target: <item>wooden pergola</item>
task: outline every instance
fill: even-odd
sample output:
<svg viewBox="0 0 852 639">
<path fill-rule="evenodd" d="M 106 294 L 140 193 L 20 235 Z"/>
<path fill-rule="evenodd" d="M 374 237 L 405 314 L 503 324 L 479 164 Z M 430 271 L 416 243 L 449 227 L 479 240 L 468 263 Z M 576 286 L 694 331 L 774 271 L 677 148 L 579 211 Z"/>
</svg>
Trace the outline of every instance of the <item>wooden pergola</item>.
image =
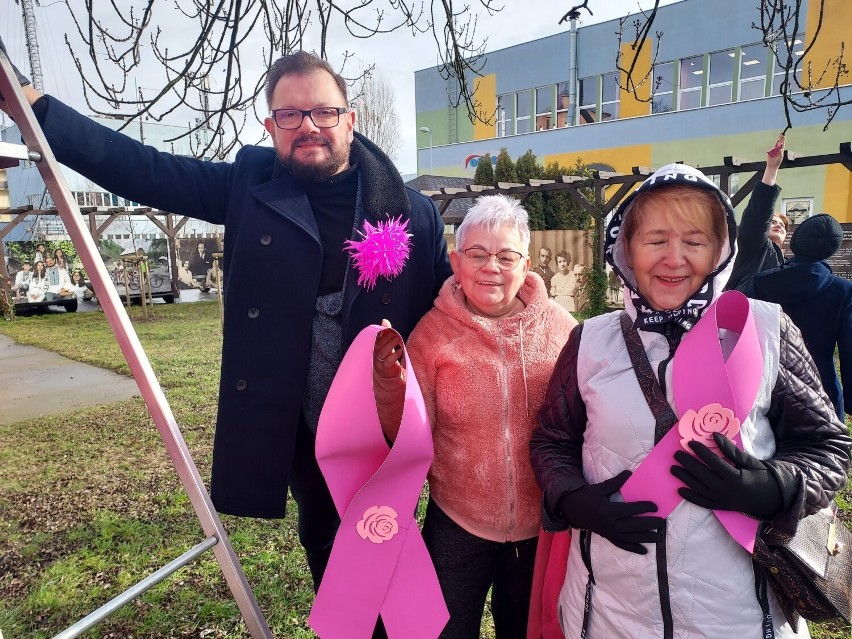
<svg viewBox="0 0 852 639">
<path fill-rule="evenodd" d="M 436 202 L 442 216 L 452 201 L 464 198 L 471 200 L 481 195 L 503 194 L 517 197 L 523 202 L 530 194 L 554 191 L 566 191 L 592 215 L 597 228 L 602 232 L 606 218 L 638 184 L 654 171 L 649 167 L 636 166 L 630 174 L 598 171 L 594 171 L 591 177 L 567 175 L 558 180 L 530 180 L 526 183 L 499 183 L 497 188 L 471 184 L 464 188 L 447 186 L 439 191 L 420 191 Z M 167 238 L 173 289 L 178 292 L 178 266 L 174 248 L 177 235 L 192 218 L 149 208 L 135 208 L 81 207 L 80 212 L 89 218 L 88 228 L 97 243 L 111 224 L 121 216 L 132 215 L 144 216 L 160 229 Z M 729 155 L 720 165 L 697 167 L 708 176 L 718 175 L 721 190 L 729 194 L 732 174 L 752 173 L 731 198 L 734 207 L 748 197 L 761 178 L 765 163 L 749 161 Z M 842 142 L 837 153 L 808 156 L 787 150 L 780 168 L 787 169 L 840 164 L 852 172 L 852 142 Z M 12 215 L 12 219 L 0 231 L 0 277 L 8 277 L 5 265 L 5 237 L 30 216 L 59 215 L 56 209 L 39 210 L 28 206 L 14 209 L 0 209 L 0 214 Z M 602 261 L 604 234 L 599 231 L 594 249 L 595 259 Z M 580 189 L 592 190 L 591 199 Z M 98 217 L 107 217 L 98 224 Z"/>
<path fill-rule="evenodd" d="M 604 224 L 607 217 L 627 196 L 637 184 L 645 180 L 655 170 L 648 167 L 633 167 L 631 174 L 597 171 L 590 178 L 570 175 L 562 176 L 560 180 L 546 180 L 532 179 L 524 183 L 498 183 L 497 188 L 471 184 L 465 188 L 447 187 L 437 191 L 420 191 L 435 201 L 442 215 L 452 201 L 462 198 L 472 199 L 482 195 L 502 194 L 515 196 L 522 202 L 532 194 L 554 191 L 567 191 L 594 218 L 596 227 L 600 232 L 596 233 L 597 243 L 594 249 L 595 260 L 602 264 L 604 252 Z M 709 176 L 718 175 L 721 190 L 730 195 L 731 175 L 751 172 L 751 176 L 730 199 L 735 207 L 746 198 L 762 178 L 765 162 L 753 162 L 732 156 L 724 157 L 722 165 L 696 167 Z M 837 153 L 807 156 L 791 151 L 786 151 L 780 169 L 787 169 L 839 164 L 852 171 L 852 142 L 842 142 Z M 580 189 L 591 189 L 593 196 L 590 200 Z M 615 189 L 608 197 L 607 189 Z"/>
</svg>

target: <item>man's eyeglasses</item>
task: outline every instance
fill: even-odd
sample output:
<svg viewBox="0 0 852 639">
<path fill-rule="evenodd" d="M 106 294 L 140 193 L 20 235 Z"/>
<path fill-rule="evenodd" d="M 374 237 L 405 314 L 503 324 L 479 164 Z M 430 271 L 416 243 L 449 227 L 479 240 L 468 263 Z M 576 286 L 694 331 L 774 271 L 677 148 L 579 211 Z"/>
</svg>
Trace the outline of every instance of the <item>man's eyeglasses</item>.
<svg viewBox="0 0 852 639">
<path fill-rule="evenodd" d="M 486 251 L 480 248 L 469 248 L 460 252 L 464 255 L 468 262 L 477 268 L 481 268 L 489 261 L 492 256 L 496 258 L 496 264 L 502 270 L 511 270 L 515 269 L 523 256 L 520 252 L 506 250 L 493 254 Z"/>
<path fill-rule="evenodd" d="M 287 130 L 298 129 L 301 125 L 304 117 L 309 116 L 316 128 L 332 128 L 338 125 L 341 114 L 350 111 L 345 107 L 322 107 L 309 110 L 291 109 L 277 109 L 271 111 L 271 115 L 275 122 L 277 127 Z"/>
</svg>

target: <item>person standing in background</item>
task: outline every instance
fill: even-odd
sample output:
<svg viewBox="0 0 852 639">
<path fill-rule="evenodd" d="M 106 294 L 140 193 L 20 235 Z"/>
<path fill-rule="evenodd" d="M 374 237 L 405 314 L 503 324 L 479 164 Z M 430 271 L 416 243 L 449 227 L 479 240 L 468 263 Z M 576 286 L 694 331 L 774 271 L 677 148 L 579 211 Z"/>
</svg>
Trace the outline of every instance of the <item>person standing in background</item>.
<svg viewBox="0 0 852 639">
<path fill-rule="evenodd" d="M 785 215 L 774 212 L 774 207 L 781 189 L 776 183 L 777 174 L 784 157 L 785 138 L 782 133 L 767 154 L 766 164 L 762 180 L 754 188 L 738 228 L 737 251 L 730 277 L 725 290 L 737 290 L 747 294 L 752 277 L 757 273 L 780 266 L 785 262 L 781 248 L 789 230 L 789 221 Z"/>
<path fill-rule="evenodd" d="M 777 303 L 800 329 L 805 343 L 818 369 L 822 383 L 842 422 L 847 414 L 852 414 L 852 282 L 833 274 L 827 260 L 839 250 L 843 239 L 843 228 L 834 218 L 825 213 L 808 218 L 794 230 L 790 244 L 794 257 L 781 266 L 755 275 L 748 294 L 753 298 Z M 835 349 L 839 354 L 840 377 L 835 366 Z"/>
<path fill-rule="evenodd" d="M 566 251 L 562 250 L 557 252 L 556 256 L 557 272 L 551 277 L 549 291 L 550 297 L 564 308 L 570 312 L 575 311 L 575 303 L 573 294 L 575 287 L 575 278 L 570 269 L 571 259 L 571 255 Z"/>
<path fill-rule="evenodd" d="M 552 251 L 550 248 L 542 247 L 538 252 L 539 262 L 533 270 L 536 273 L 544 280 L 545 285 L 545 289 L 549 292 L 551 288 L 551 280 L 554 275 L 554 271 L 549 266 L 552 260 Z"/>
</svg>

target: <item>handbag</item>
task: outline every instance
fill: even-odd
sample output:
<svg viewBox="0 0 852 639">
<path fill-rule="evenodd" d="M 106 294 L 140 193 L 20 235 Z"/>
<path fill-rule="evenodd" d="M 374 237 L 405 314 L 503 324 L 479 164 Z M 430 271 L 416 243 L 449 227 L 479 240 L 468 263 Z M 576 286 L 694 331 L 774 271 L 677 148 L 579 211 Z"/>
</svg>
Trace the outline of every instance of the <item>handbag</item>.
<svg viewBox="0 0 852 639">
<path fill-rule="evenodd" d="M 799 616 L 811 621 L 819 622 L 841 618 L 849 625 L 852 608 L 852 532 L 838 519 L 835 504 L 800 520 L 795 535 L 791 538 L 782 536 L 769 529 L 756 539 L 753 559 L 765 569 L 770 583 L 789 622 L 797 630 Z"/>
</svg>

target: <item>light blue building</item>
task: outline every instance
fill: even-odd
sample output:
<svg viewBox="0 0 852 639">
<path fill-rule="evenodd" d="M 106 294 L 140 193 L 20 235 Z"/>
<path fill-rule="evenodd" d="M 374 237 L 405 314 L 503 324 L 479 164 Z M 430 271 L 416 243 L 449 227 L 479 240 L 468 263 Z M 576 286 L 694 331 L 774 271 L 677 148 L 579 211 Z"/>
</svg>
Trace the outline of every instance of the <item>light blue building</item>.
<svg viewBox="0 0 852 639">
<path fill-rule="evenodd" d="M 631 49 L 632 18 L 625 23 L 623 42 L 618 43 L 619 20 L 579 27 L 576 22 L 563 33 L 487 53 L 481 78 L 469 78 L 469 86 L 484 112 L 494 115 L 488 123 L 471 123 L 464 105 L 454 109 L 450 103 L 459 90 L 434 67 L 415 72 L 416 127 L 430 134 L 419 133 L 418 170 L 440 175 L 472 177 L 480 157 L 489 152 L 494 157 L 504 146 L 514 160 L 530 149 L 542 164 L 554 161 L 570 167 L 578 160 L 629 174 L 633 166 L 656 167 L 678 160 L 698 167 L 720 165 L 727 155 L 760 162 L 786 125 L 784 102 L 780 94 L 784 70 L 762 38 L 758 4 L 736 0 L 685 0 L 659 8 L 648 41 L 638 55 Z M 779 204 L 785 211 L 829 212 L 842 222 L 852 222 L 852 174 L 845 165 L 830 165 L 782 170 L 778 179 L 783 190 Z M 840 54 L 842 40 L 847 40 L 852 19 L 852 1 L 827 0 L 818 40 L 805 56 L 817 27 L 820 2 L 804 0 L 799 32 L 773 42 L 774 47 L 799 59 L 806 78 L 809 63 L 814 78 Z M 787 134 L 787 148 L 807 156 L 838 153 L 840 143 L 852 140 L 852 107 L 841 108 L 827 130 L 825 109 L 791 113 L 793 127 Z M 616 70 L 616 56 L 621 51 L 621 66 L 629 66 L 636 56 L 635 81 L 649 76 L 633 93 L 625 91 L 626 75 Z M 840 100 L 852 100 L 852 74 L 841 77 Z M 812 97 L 822 97 L 835 81 L 829 72 Z M 801 93 L 793 95 L 799 103 L 808 99 Z"/>
</svg>

